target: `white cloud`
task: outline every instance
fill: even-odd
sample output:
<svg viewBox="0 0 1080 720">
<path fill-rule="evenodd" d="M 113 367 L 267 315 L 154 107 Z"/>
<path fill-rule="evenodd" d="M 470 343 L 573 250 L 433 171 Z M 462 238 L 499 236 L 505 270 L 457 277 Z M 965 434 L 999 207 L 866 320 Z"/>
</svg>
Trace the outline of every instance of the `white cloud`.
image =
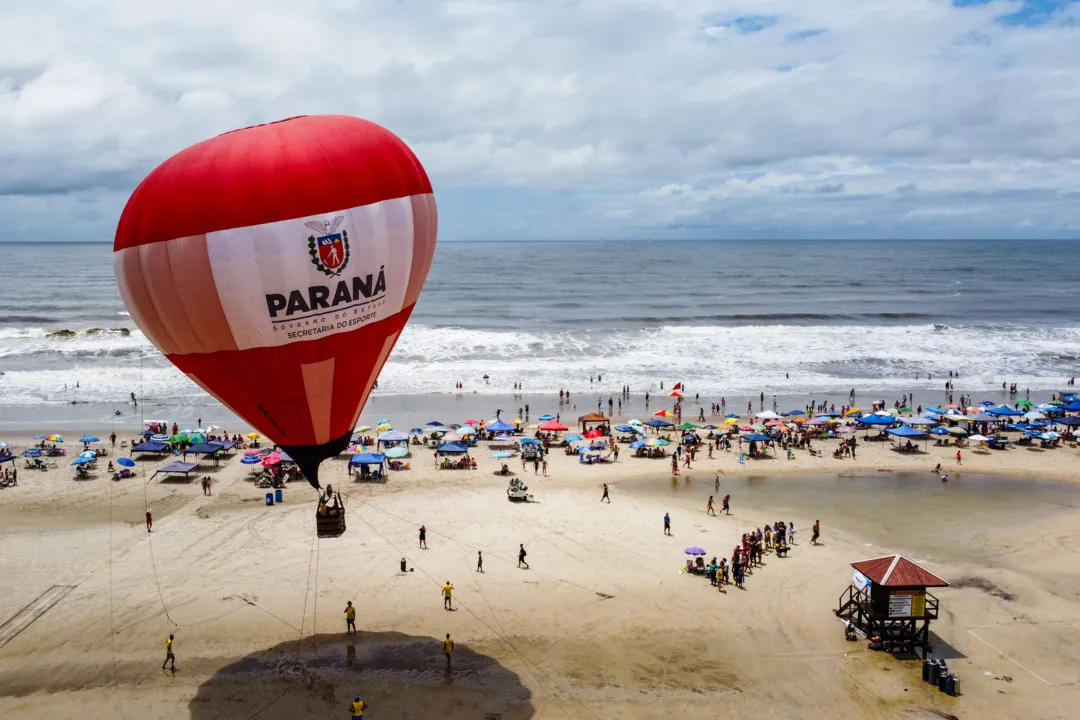
<svg viewBox="0 0 1080 720">
<path fill-rule="evenodd" d="M 344 112 L 380 121 L 408 140 L 429 171 L 444 202 L 463 202 L 444 229 L 449 236 L 511 237 L 521 229 L 519 214 L 492 211 L 473 187 L 542 197 L 547 218 L 529 218 L 530 236 L 635 235 L 923 235 L 1074 234 L 1080 218 L 1080 5 L 1071 5 L 1048 24 L 1035 27 L 1004 26 L 995 20 L 1022 7 L 1018 1 L 957 8 L 947 0 L 754 0 L 516 0 L 326 0 L 298 3 L 275 0 L 140 2 L 133 0 L 5 0 L 0 18 L 0 237 L 24 237 L 20 218 L 28 212 L 48 212 L 74 235 L 106 239 L 127 191 L 154 165 L 194 141 L 236 127 L 304 113 Z"/>
</svg>

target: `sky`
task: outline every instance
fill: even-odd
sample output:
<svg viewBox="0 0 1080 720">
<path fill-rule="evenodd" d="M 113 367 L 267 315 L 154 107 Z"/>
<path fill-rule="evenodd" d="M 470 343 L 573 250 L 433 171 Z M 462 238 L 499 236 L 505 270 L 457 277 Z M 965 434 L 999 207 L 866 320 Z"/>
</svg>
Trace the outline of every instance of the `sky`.
<svg viewBox="0 0 1080 720">
<path fill-rule="evenodd" d="M 1075 0 L 348 0 L 93 0 L 5 0 L 0 6 L 0 241 L 111 241 L 120 212 L 134 187 L 157 164 L 192 143 L 235 128 L 302 114 L 346 113 L 382 123 L 408 142 L 432 178 L 440 213 L 440 240 L 784 238 L 1080 238 L 1080 3 Z"/>
</svg>

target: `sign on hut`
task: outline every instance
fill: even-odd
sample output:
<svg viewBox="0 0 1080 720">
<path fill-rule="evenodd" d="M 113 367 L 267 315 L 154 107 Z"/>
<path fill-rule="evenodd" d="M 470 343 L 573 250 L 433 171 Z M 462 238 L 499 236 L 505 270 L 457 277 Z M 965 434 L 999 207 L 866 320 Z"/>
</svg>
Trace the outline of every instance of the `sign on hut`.
<svg viewBox="0 0 1080 720">
<path fill-rule="evenodd" d="M 938 618 L 939 602 L 926 588 L 948 587 L 948 582 L 904 556 L 896 554 L 851 563 L 854 570 L 852 583 L 841 596 L 836 615 L 848 622 L 849 626 L 866 637 L 886 651 L 913 653 L 917 647 L 926 652 L 930 651 L 929 633 L 930 621 Z"/>
</svg>

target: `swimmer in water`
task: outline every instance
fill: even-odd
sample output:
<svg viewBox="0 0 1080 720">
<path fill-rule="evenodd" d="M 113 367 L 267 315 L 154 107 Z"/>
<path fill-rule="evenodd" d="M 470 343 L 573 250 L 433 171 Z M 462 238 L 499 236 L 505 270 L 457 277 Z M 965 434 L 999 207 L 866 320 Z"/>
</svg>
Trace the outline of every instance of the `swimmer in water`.
<svg viewBox="0 0 1080 720">
<path fill-rule="evenodd" d="M 943 482 L 948 482 L 948 476 L 947 474 L 943 474 L 942 476 L 941 474 L 940 480 Z"/>
</svg>

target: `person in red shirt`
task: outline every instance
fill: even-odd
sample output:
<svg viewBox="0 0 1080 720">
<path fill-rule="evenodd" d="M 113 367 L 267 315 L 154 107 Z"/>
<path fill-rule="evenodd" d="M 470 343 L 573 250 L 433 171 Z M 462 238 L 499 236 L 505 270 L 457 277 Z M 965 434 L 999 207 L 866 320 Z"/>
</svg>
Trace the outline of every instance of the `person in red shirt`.
<svg viewBox="0 0 1080 720">
<path fill-rule="evenodd" d="M 820 536 L 820 521 L 816 519 L 812 529 L 811 545 L 819 545 L 818 540 Z"/>
</svg>

